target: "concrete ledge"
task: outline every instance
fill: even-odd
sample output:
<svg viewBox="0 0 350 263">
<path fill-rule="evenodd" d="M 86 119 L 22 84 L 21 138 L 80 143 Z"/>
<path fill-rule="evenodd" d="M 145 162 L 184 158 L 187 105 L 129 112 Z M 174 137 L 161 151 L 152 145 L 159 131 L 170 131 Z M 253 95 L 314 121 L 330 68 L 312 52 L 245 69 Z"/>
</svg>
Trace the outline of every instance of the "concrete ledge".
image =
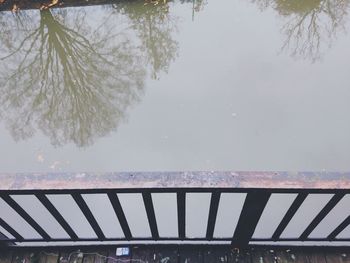
<svg viewBox="0 0 350 263">
<path fill-rule="evenodd" d="M 154 188 L 169 188 L 174 187 L 184 188 L 197 187 L 210 188 L 214 187 L 223 188 L 263 188 L 280 189 L 284 188 L 299 189 L 350 189 L 350 172 L 134 172 L 121 172 L 119 173 L 44 173 L 0 174 L 0 190 L 46 189 L 93 189 Z"/>
</svg>

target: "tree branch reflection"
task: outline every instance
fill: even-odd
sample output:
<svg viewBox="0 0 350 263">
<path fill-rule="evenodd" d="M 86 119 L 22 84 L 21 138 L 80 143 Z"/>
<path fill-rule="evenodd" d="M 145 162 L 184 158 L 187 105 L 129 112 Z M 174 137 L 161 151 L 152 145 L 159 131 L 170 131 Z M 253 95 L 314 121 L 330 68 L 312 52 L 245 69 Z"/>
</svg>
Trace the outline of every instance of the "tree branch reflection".
<svg viewBox="0 0 350 263">
<path fill-rule="evenodd" d="M 127 109 L 139 99 L 144 87 L 145 69 L 138 49 L 127 36 L 114 30 L 115 25 L 104 25 L 103 29 L 94 30 L 93 23 L 88 23 L 83 8 L 76 11 L 61 10 L 54 12 L 49 10 L 39 11 L 23 12 L 14 17 L 9 14 L 0 16 L 2 51 L 8 54 L 2 58 L 1 85 L 0 94 L 3 116 L 14 138 L 18 140 L 30 137 L 39 129 L 50 138 L 52 145 L 62 145 L 68 143 L 73 143 L 80 147 L 92 144 L 96 138 L 104 136 L 117 128 L 120 122 L 125 119 Z"/>
<path fill-rule="evenodd" d="M 314 62 L 322 57 L 322 54 L 326 48 L 331 46 L 333 40 L 336 36 L 338 31 L 344 28 L 345 18 L 347 14 L 347 9 L 349 5 L 349 0 L 260 0 L 255 0 L 254 2 L 258 4 L 262 10 L 271 7 L 277 11 L 279 15 L 285 17 L 287 21 L 282 28 L 282 30 L 286 36 L 282 49 L 283 50 L 289 51 L 292 56 L 308 59 Z"/>
<path fill-rule="evenodd" d="M 177 29 L 178 19 L 169 13 L 169 2 L 161 0 L 156 2 L 139 0 L 140 1 L 124 1 L 111 6 L 119 13 L 121 13 L 127 16 L 132 26 L 136 31 L 140 41 L 141 41 L 142 52 L 146 63 L 151 66 L 151 75 L 153 79 L 158 79 L 161 72 L 167 73 L 169 69 L 169 65 L 177 58 L 178 42 L 173 38 L 173 34 Z"/>
</svg>

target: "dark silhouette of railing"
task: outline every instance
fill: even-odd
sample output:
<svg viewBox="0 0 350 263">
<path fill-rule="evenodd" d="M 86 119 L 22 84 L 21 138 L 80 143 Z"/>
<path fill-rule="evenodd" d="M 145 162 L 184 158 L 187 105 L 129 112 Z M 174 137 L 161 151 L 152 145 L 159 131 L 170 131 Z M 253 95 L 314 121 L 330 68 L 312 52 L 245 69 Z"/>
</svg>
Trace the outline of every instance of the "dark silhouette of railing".
<svg viewBox="0 0 350 263">
<path fill-rule="evenodd" d="M 171 188 L 85 189 L 51 190 L 6 190 L 1 192 L 0 213 L 1 238 L 4 243 L 25 245 L 27 241 L 39 245 L 43 242 L 68 242 L 87 241 L 99 244 L 104 242 L 135 243 L 197 243 L 232 244 L 236 246 L 245 246 L 249 244 L 262 244 L 274 242 L 278 245 L 286 241 L 308 245 L 308 241 L 319 242 L 339 241 L 343 242 L 350 241 L 350 236 L 346 236 L 350 220 L 349 198 L 350 190 L 344 189 L 274 189 L 252 188 L 194 188 Z"/>
</svg>

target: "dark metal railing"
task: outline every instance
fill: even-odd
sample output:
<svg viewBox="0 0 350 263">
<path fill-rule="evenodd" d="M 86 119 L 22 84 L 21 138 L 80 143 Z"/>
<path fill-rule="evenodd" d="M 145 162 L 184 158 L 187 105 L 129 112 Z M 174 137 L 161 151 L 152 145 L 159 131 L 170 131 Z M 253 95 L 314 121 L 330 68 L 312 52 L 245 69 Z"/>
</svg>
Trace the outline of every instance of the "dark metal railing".
<svg viewBox="0 0 350 263">
<path fill-rule="evenodd" d="M 285 241 L 316 241 L 320 242 L 329 241 L 350 241 L 350 237 L 336 238 L 350 224 L 350 207 L 348 216 L 338 224 L 339 219 L 335 220 L 335 224 L 331 226 L 332 232 L 322 237 L 308 237 L 317 227 L 332 211 L 341 202 L 348 202 L 344 199 L 350 192 L 346 189 L 279 189 L 235 188 L 157 188 L 153 189 L 141 188 L 130 188 L 126 189 L 78 189 L 56 190 L 2 190 L 0 196 L 4 203 L 0 212 L 0 227 L 9 233 L 2 233 L 2 242 L 17 244 L 29 242 L 50 242 L 93 241 L 98 243 L 102 241 L 118 241 L 126 243 L 133 241 L 142 243 L 146 241 L 177 243 L 193 241 L 199 242 L 214 242 L 219 241 L 238 246 L 245 246 L 252 242 L 261 242 L 266 241 L 279 243 Z M 270 229 L 269 222 L 260 222 L 261 218 L 272 195 L 283 194 L 297 196 L 289 207 L 275 206 L 276 210 L 282 209 L 287 210 L 270 237 L 255 237 L 254 232 L 259 224 L 265 223 Z M 176 195 L 177 205 L 172 208 L 177 214 L 177 236 L 162 236 L 159 232 L 159 224 L 157 220 L 159 211 L 155 209 L 153 197 L 154 193 L 172 194 Z M 84 198 L 93 194 L 101 194 L 108 197 L 110 204 L 106 209 L 112 208 L 115 215 L 118 220 L 123 233 L 123 237 L 111 237 L 106 229 L 102 227 L 96 217 L 96 211 L 92 210 Z M 218 223 L 218 212 L 221 202 L 222 195 L 229 193 L 245 194 L 244 205 L 239 209 L 228 206 L 220 208 L 220 217 L 228 217 L 223 213 L 227 210 L 235 209 L 239 219 L 236 223 L 232 221 L 234 232 L 231 237 L 222 237 L 214 236 L 214 231 Z M 325 202 L 322 208 L 310 219 L 305 218 L 306 222 L 301 222 L 301 228 L 306 225 L 306 228 L 299 229 L 302 234 L 297 237 L 285 237 L 281 236 L 298 212 L 310 195 L 314 196 L 318 197 L 332 195 L 329 201 Z M 72 206 L 81 211 L 71 211 L 72 215 L 82 213 L 93 230 L 96 236 L 92 238 L 79 236 L 75 228 L 52 200 L 59 195 L 69 196 L 77 206 Z M 45 219 L 36 220 L 30 215 L 31 202 L 22 203 L 16 201 L 18 196 L 25 197 L 36 198 L 47 211 L 57 222 L 67 234 L 68 238 L 55 238 L 48 233 L 49 223 L 44 226 L 37 222 Z M 144 225 L 144 222 L 138 222 L 138 213 L 134 214 L 133 218 L 125 214 L 125 208 L 130 209 L 125 204 L 120 202 L 119 196 L 126 193 L 141 198 L 151 236 L 141 237 L 133 234 L 129 222 L 132 218 L 133 226 Z M 197 193 L 205 193 L 210 195 L 210 203 L 204 204 L 199 198 L 198 205 L 208 208 L 208 215 L 196 217 L 196 209 L 189 211 L 186 207 L 188 201 L 193 201 L 189 198 L 197 198 Z M 200 224 L 206 224 L 206 229 L 203 235 L 191 236 L 186 233 L 189 216 Z M 21 218 L 42 238 L 23 236 L 24 231 L 15 220 L 20 220 L 16 217 Z M 16 215 L 12 220 L 8 213 L 9 209 Z M 134 206 L 133 202 L 126 201 L 129 206 Z M 229 224 L 220 227 L 233 228 Z M 271 219 L 275 216 L 271 213 Z M 140 216 L 140 220 L 145 219 Z"/>
</svg>

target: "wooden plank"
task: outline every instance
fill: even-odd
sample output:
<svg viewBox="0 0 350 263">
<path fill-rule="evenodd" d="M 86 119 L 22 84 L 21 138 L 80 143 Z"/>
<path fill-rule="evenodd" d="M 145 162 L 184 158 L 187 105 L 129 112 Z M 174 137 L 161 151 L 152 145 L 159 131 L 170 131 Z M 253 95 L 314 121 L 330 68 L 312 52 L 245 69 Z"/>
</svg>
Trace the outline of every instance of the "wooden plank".
<svg viewBox="0 0 350 263">
<path fill-rule="evenodd" d="M 11 251 L 1 250 L 0 253 L 0 263 L 10 263 L 12 262 L 13 252 Z"/>
<path fill-rule="evenodd" d="M 12 259 L 12 263 L 30 263 L 31 261 L 31 259 L 33 256 L 35 254 L 28 251 L 16 251 L 16 252 Z"/>
<path fill-rule="evenodd" d="M 30 259 L 29 259 L 31 263 L 40 263 L 40 253 L 39 251 L 35 251 L 35 252 L 30 253 Z M 57 262 L 58 261 L 54 262 L 57 263 Z"/>
<path fill-rule="evenodd" d="M 47 255 L 42 251 L 43 252 L 39 252 L 37 256 L 37 262 L 40 263 L 46 263 L 46 261 Z"/>
<path fill-rule="evenodd" d="M 251 252 L 251 262 L 254 263 L 277 263 L 277 257 L 274 249 L 263 249 L 259 248 L 261 249 L 252 249 Z"/>
<path fill-rule="evenodd" d="M 129 256 L 118 256 L 116 255 L 116 251 L 117 247 L 113 248 L 115 249 L 109 249 L 108 252 L 108 256 L 107 263 L 113 263 L 120 262 L 127 263 L 132 262 L 131 259 L 131 255 Z M 128 248 L 131 250 L 131 247 Z M 131 251 L 129 252 L 131 252 L 130 254 L 133 252 Z"/>
<path fill-rule="evenodd" d="M 212 248 L 204 249 L 203 254 L 203 262 L 206 263 L 214 263 L 212 262 L 219 263 L 226 263 L 228 262 L 227 249 L 216 247 L 217 248 Z"/>
<path fill-rule="evenodd" d="M 309 261 L 306 253 L 302 251 L 298 250 L 284 249 L 286 250 L 278 250 L 276 251 L 277 261 L 279 263 L 309 263 Z"/>
<path fill-rule="evenodd" d="M 323 249 L 319 249 L 316 251 L 311 251 L 306 253 L 308 259 L 308 263 L 327 263 L 325 253 L 321 250 Z"/>
<path fill-rule="evenodd" d="M 47 251 L 49 252 L 44 252 L 40 253 L 40 258 L 43 254 L 44 255 L 46 256 L 46 260 L 45 263 L 57 263 L 59 259 L 59 252 L 57 251 Z"/>
<path fill-rule="evenodd" d="M 59 254 L 60 253 L 56 252 L 40 251 L 39 253 L 38 251 L 34 257 L 31 262 L 40 263 L 46 263 L 48 262 L 53 263 L 57 263 L 58 262 L 58 258 Z"/>
<path fill-rule="evenodd" d="M 232 248 L 227 251 L 227 257 L 228 255 L 227 262 L 230 263 L 251 263 L 251 257 L 250 250 L 243 250 L 236 248 Z"/>
<path fill-rule="evenodd" d="M 199 247 L 190 247 L 192 248 L 186 247 L 187 248 L 180 247 L 179 252 L 179 263 L 202 263 L 203 261 L 203 253 L 201 248 Z"/>
<path fill-rule="evenodd" d="M 155 255 L 156 255 L 155 259 L 155 263 L 177 263 L 178 261 L 178 256 L 179 252 L 177 246 L 176 248 L 172 248 L 168 247 L 169 248 L 163 247 L 156 247 L 155 250 Z"/>
<path fill-rule="evenodd" d="M 84 255 L 82 261 L 84 263 L 94 263 L 95 261 L 96 256 L 96 252 L 94 251 L 84 251 Z"/>
<path fill-rule="evenodd" d="M 58 251 L 54 251 L 48 250 L 50 251 L 44 251 L 44 250 L 42 251 L 34 252 L 30 254 L 30 262 L 33 263 L 58 263 L 59 261 L 59 253 Z"/>
<path fill-rule="evenodd" d="M 136 247 L 132 249 L 132 259 L 139 262 L 150 263 L 232 263 L 350 263 L 350 250 L 342 250 L 335 252 L 326 252 L 322 248 L 312 251 L 299 248 L 297 249 L 267 249 L 255 248 L 250 250 L 228 249 L 220 247 L 211 248 L 209 247 L 182 247 L 179 249 L 176 247 L 160 247 Z M 83 253 L 78 250 L 66 250 L 60 253 L 60 257 L 56 251 L 37 252 L 20 250 L 14 254 L 10 251 L 0 251 L 0 263 L 55 263 L 59 262 L 70 263 L 115 263 L 121 260 L 125 263 L 132 262 L 130 257 L 117 257 L 115 248 L 108 251 L 103 250 L 83 250 Z M 112 259 L 106 261 L 106 256 L 110 256 Z"/>
<path fill-rule="evenodd" d="M 136 262 L 149 263 L 154 263 L 155 261 L 155 256 L 154 249 L 151 247 L 133 247 L 132 252 L 132 260 Z"/>
<path fill-rule="evenodd" d="M 96 253 L 95 262 L 93 263 L 106 263 L 107 261 L 108 255 L 108 251 L 106 250 L 101 249 L 103 250 L 98 250 Z"/>
<path fill-rule="evenodd" d="M 60 254 L 58 262 L 61 263 L 82 263 L 83 257 L 83 253 L 79 250 L 63 250 L 65 251 L 61 251 Z"/>
<path fill-rule="evenodd" d="M 350 251 L 338 251 L 336 252 L 327 252 L 325 253 L 326 261 L 328 263 L 350 263 Z"/>
</svg>

